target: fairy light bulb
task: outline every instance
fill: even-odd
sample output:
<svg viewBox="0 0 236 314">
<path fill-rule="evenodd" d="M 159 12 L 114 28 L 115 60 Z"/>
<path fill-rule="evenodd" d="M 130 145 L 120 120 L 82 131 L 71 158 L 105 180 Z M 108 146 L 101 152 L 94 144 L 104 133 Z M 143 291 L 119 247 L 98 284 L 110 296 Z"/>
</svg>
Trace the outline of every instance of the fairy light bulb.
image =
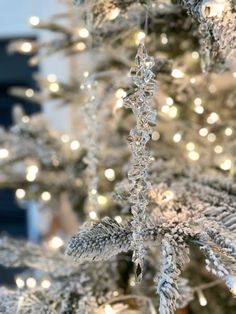
<svg viewBox="0 0 236 314">
<path fill-rule="evenodd" d="M 179 69 L 175 68 L 177 69 L 173 69 L 171 73 L 172 77 L 178 79 L 185 77 L 184 76 L 184 72 Z"/>
<path fill-rule="evenodd" d="M 112 307 L 110 306 L 112 305 L 106 304 L 104 308 L 104 314 L 115 314 L 115 312 L 114 312 Z"/>
<path fill-rule="evenodd" d="M 193 160 L 191 161 L 195 161 L 199 160 L 200 156 L 198 152 L 194 151 L 190 151 L 188 154 L 189 159 Z"/>
<path fill-rule="evenodd" d="M 104 173 L 105 176 L 107 180 L 112 182 L 113 181 L 114 181 L 116 177 L 114 169 L 110 168 L 109 168 L 105 170 Z"/>
<path fill-rule="evenodd" d="M 48 74 L 47 77 L 48 82 L 53 83 L 57 81 L 57 76 L 56 75 L 51 73 L 52 74 Z"/>
<path fill-rule="evenodd" d="M 22 117 L 21 121 L 24 123 L 29 123 L 30 119 L 27 115 L 26 115 Z"/>
<path fill-rule="evenodd" d="M 48 245 L 51 249 L 56 250 L 63 246 L 64 245 L 64 241 L 58 236 L 56 236 L 52 237 L 48 242 Z"/>
<path fill-rule="evenodd" d="M 94 211 L 90 211 L 89 213 L 89 217 L 93 220 L 97 219 L 98 217 L 96 212 Z"/>
<path fill-rule="evenodd" d="M 36 178 L 39 170 L 37 166 L 35 165 L 31 165 L 27 167 L 26 172 L 26 179 L 28 182 L 32 182 L 35 181 Z"/>
<path fill-rule="evenodd" d="M 35 16 L 30 16 L 29 18 L 29 22 L 32 26 L 36 26 L 39 25 L 40 21 L 39 17 Z"/>
<path fill-rule="evenodd" d="M 108 18 L 109 20 L 113 20 L 117 18 L 118 17 L 120 13 L 120 9 L 116 7 L 117 8 L 113 8 L 108 14 Z"/>
<path fill-rule="evenodd" d="M 173 98 L 169 97 L 166 98 L 166 103 L 168 106 L 172 106 L 174 103 L 174 102 Z"/>
<path fill-rule="evenodd" d="M 51 195 L 48 191 L 44 191 L 43 193 L 42 191 L 41 198 L 42 200 L 46 202 L 50 201 L 51 199 Z"/>
<path fill-rule="evenodd" d="M 25 282 L 21 277 L 17 277 L 15 280 L 15 282 L 18 288 L 21 289 L 25 287 Z"/>
<path fill-rule="evenodd" d="M 204 112 L 204 107 L 200 105 L 201 106 L 196 106 L 194 109 L 194 111 L 198 114 L 203 114 Z"/>
<path fill-rule="evenodd" d="M 193 151 L 195 148 L 195 144 L 192 142 L 188 142 L 186 145 L 186 149 L 189 151 Z"/>
<path fill-rule="evenodd" d="M 4 159 L 8 157 L 9 155 L 9 151 L 8 150 L 4 148 L 0 148 L 0 159 Z"/>
<path fill-rule="evenodd" d="M 121 223 L 122 221 L 122 217 L 120 216 L 115 216 L 114 219 L 115 219 L 117 223 Z"/>
<path fill-rule="evenodd" d="M 33 289 L 31 288 L 35 288 L 37 284 L 36 280 L 34 279 L 36 278 L 30 277 L 28 279 L 27 277 L 26 283 L 27 287 Z"/>
<path fill-rule="evenodd" d="M 163 105 L 161 108 L 161 111 L 164 113 L 168 113 L 170 109 L 171 108 L 167 105 Z"/>
<path fill-rule="evenodd" d="M 41 286 L 43 289 L 49 289 L 51 285 L 51 282 L 49 280 L 45 279 L 43 281 L 42 279 Z"/>
<path fill-rule="evenodd" d="M 175 133 L 173 137 L 173 141 L 176 143 L 179 143 L 181 141 L 182 137 L 181 133 Z"/>
<path fill-rule="evenodd" d="M 196 106 L 198 106 L 202 105 L 202 99 L 198 97 L 194 99 L 194 105 Z"/>
<path fill-rule="evenodd" d="M 89 32 L 86 28 L 82 28 L 78 30 L 80 31 L 78 33 L 81 38 L 87 38 L 89 36 Z"/>
<path fill-rule="evenodd" d="M 56 82 L 52 82 L 54 83 L 50 83 L 49 88 L 49 90 L 53 93 L 57 93 L 60 89 L 60 87 L 58 83 Z"/>
<path fill-rule="evenodd" d="M 164 33 L 162 33 L 160 37 L 161 38 L 161 42 L 163 45 L 167 45 L 168 43 L 168 39 L 166 34 Z"/>
<path fill-rule="evenodd" d="M 146 36 L 144 32 L 142 31 L 141 31 L 137 33 L 135 37 L 135 41 L 136 45 L 139 45 L 142 40 L 144 40 L 145 36 Z"/>
<path fill-rule="evenodd" d="M 225 171 L 229 171 L 231 169 L 232 165 L 232 161 L 230 159 L 226 159 L 220 164 L 220 168 Z"/>
<path fill-rule="evenodd" d="M 212 124 L 216 123 L 219 119 L 219 115 L 215 112 L 214 112 L 210 113 L 210 114 L 207 118 L 207 122 L 208 124 Z"/>
<path fill-rule="evenodd" d="M 127 93 L 123 90 L 125 89 L 120 88 L 118 89 L 117 89 L 115 93 L 115 97 L 118 99 L 125 97 L 126 97 Z"/>
<path fill-rule="evenodd" d="M 28 41 L 24 42 L 23 42 L 20 47 L 20 49 L 23 53 L 27 53 L 26 54 L 31 52 L 33 47 L 31 42 L 26 42 Z"/>
<path fill-rule="evenodd" d="M 236 77 L 236 72 L 232 72 L 234 73 L 232 74 L 235 79 Z"/>
<path fill-rule="evenodd" d="M 15 193 L 16 198 L 19 199 L 24 199 L 24 198 L 26 195 L 26 191 L 23 189 L 17 189 Z"/>
<path fill-rule="evenodd" d="M 32 89 L 26 89 L 25 94 L 26 97 L 30 98 L 34 96 L 34 90 Z"/>
<path fill-rule="evenodd" d="M 98 195 L 97 200 L 99 205 L 103 207 L 107 205 L 108 201 L 107 197 L 103 195 Z"/>
<path fill-rule="evenodd" d="M 169 117 L 173 119 L 177 117 L 178 113 L 178 110 L 176 106 L 172 106 L 172 108 L 171 106 L 168 113 L 169 115 Z"/>
<path fill-rule="evenodd" d="M 216 135 L 213 133 L 209 133 L 207 136 L 208 141 L 211 142 L 215 142 L 216 138 Z"/>
<path fill-rule="evenodd" d="M 221 154 L 223 151 L 223 147 L 220 145 L 216 145 L 214 148 L 215 153 L 217 154 Z"/>
<path fill-rule="evenodd" d="M 152 140 L 154 141 L 158 141 L 160 138 L 160 133 L 156 131 L 153 131 L 151 137 Z"/>
<path fill-rule="evenodd" d="M 207 136 L 208 132 L 208 129 L 206 128 L 201 128 L 199 131 L 199 135 L 203 137 Z"/>
<path fill-rule="evenodd" d="M 203 307 L 207 305 L 207 300 L 204 295 L 202 291 L 200 291 L 202 290 L 198 291 L 198 297 L 200 305 Z"/>
<path fill-rule="evenodd" d="M 232 128 L 228 127 L 227 127 L 224 132 L 226 136 L 231 136 L 233 132 Z"/>
<path fill-rule="evenodd" d="M 193 51 L 192 54 L 191 54 L 193 59 L 198 60 L 199 58 L 199 53 L 197 51 Z"/>
<path fill-rule="evenodd" d="M 86 48 L 86 44 L 82 42 L 78 42 L 76 45 L 76 49 L 79 51 L 84 51 Z"/>
<path fill-rule="evenodd" d="M 80 142 L 77 140 L 73 140 L 70 144 L 71 151 L 72 149 L 74 151 L 79 149 L 80 147 Z"/>
</svg>

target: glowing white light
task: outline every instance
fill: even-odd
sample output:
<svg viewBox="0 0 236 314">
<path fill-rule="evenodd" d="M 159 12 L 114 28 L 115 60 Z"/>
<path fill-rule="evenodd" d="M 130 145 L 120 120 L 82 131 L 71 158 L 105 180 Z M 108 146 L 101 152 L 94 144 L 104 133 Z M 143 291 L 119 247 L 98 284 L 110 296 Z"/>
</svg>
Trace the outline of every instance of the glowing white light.
<svg viewBox="0 0 236 314">
<path fill-rule="evenodd" d="M 188 153 L 188 156 L 191 160 L 196 161 L 200 158 L 200 157 L 199 153 L 195 151 L 192 151 Z"/>
<path fill-rule="evenodd" d="M 207 122 L 208 124 L 212 124 L 216 123 L 219 119 L 219 115 L 215 112 L 214 112 L 210 113 L 210 114 L 207 118 Z"/>
<path fill-rule="evenodd" d="M 115 104 L 116 109 L 122 108 L 123 106 L 123 99 L 121 98 L 116 101 L 116 106 Z"/>
<path fill-rule="evenodd" d="M 28 116 L 24 115 L 26 116 L 23 116 L 21 120 L 22 120 L 23 123 L 29 123 L 30 120 Z"/>
<path fill-rule="evenodd" d="M 165 45 L 168 43 L 168 39 L 165 33 L 162 33 L 161 36 L 161 42 L 164 46 Z"/>
<path fill-rule="evenodd" d="M 114 169 L 109 168 L 105 170 L 104 173 L 105 176 L 108 181 L 114 181 L 116 176 L 115 177 L 115 173 Z"/>
<path fill-rule="evenodd" d="M 188 142 L 186 145 L 186 149 L 189 151 L 193 151 L 195 148 L 195 144 L 192 142 Z"/>
<path fill-rule="evenodd" d="M 54 83 L 50 83 L 49 88 L 49 90 L 53 93 L 55 93 L 59 91 L 60 89 L 60 87 L 58 83 L 56 82 L 52 82 Z"/>
<path fill-rule="evenodd" d="M 15 195 L 17 199 L 23 199 L 25 197 L 26 193 L 27 192 L 23 189 L 17 189 L 15 193 Z"/>
<path fill-rule="evenodd" d="M 216 145 L 214 148 L 215 153 L 219 154 L 223 152 L 223 147 L 220 145 Z"/>
<path fill-rule="evenodd" d="M 227 171 L 231 169 L 232 165 L 232 161 L 230 159 L 226 159 L 220 164 L 220 168 L 225 171 Z"/>
<path fill-rule="evenodd" d="M 23 53 L 29 53 L 31 52 L 33 47 L 32 44 L 33 43 L 28 42 L 24 42 L 22 43 L 20 48 Z"/>
<path fill-rule="evenodd" d="M 9 151 L 8 150 L 4 148 L 0 148 L 0 159 L 3 159 L 8 157 L 9 155 Z"/>
<path fill-rule="evenodd" d="M 197 51 L 193 51 L 192 54 L 192 58 L 196 60 L 199 59 L 199 53 Z"/>
<path fill-rule="evenodd" d="M 39 169 L 38 168 L 36 165 L 31 165 L 27 167 L 26 172 L 26 179 L 27 181 L 32 182 L 36 179 L 38 172 Z"/>
<path fill-rule="evenodd" d="M 54 74 L 50 74 L 47 76 L 47 80 L 51 83 L 53 83 L 57 81 L 57 76 Z"/>
<path fill-rule="evenodd" d="M 145 37 L 146 36 L 144 32 L 141 31 L 137 33 L 135 37 L 135 41 L 136 45 L 140 45 L 139 44 Z"/>
<path fill-rule="evenodd" d="M 191 84 L 195 84 L 196 83 L 196 79 L 193 77 L 194 78 L 190 78 L 190 82 Z"/>
<path fill-rule="evenodd" d="M 86 79 L 89 75 L 89 72 L 87 71 L 86 70 L 83 74 L 83 75 Z"/>
<path fill-rule="evenodd" d="M 211 142 L 215 142 L 216 138 L 216 135 L 213 133 L 209 133 L 207 137 L 208 141 Z"/>
<path fill-rule="evenodd" d="M 76 140 L 73 140 L 70 144 L 71 151 L 72 149 L 74 151 L 79 149 L 80 147 L 80 142 Z"/>
<path fill-rule="evenodd" d="M 121 223 L 122 221 L 122 217 L 120 216 L 115 216 L 115 218 L 113 219 L 115 219 L 117 223 Z"/>
<path fill-rule="evenodd" d="M 107 197 L 103 196 L 104 195 L 99 195 L 97 198 L 99 205 L 104 206 L 108 203 L 108 201 Z"/>
<path fill-rule="evenodd" d="M 113 297 L 114 295 L 115 297 L 119 295 L 119 292 L 118 291 L 114 291 L 113 293 Z"/>
<path fill-rule="evenodd" d="M 97 194 L 97 190 L 96 189 L 92 189 L 91 192 L 92 195 L 96 195 Z"/>
<path fill-rule="evenodd" d="M 25 284 L 24 280 L 22 278 L 18 277 L 17 277 L 15 281 L 18 288 L 20 289 L 24 288 Z"/>
<path fill-rule="evenodd" d="M 194 111 L 198 114 L 203 114 L 204 110 L 204 107 L 202 106 L 196 106 L 194 109 Z"/>
<path fill-rule="evenodd" d="M 30 16 L 29 18 L 29 22 L 32 26 L 36 26 L 39 25 L 40 21 L 39 17 L 35 16 Z"/>
<path fill-rule="evenodd" d="M 64 242 L 59 236 L 55 236 L 49 240 L 48 243 L 49 247 L 52 249 L 58 249 L 64 245 Z"/>
<path fill-rule="evenodd" d="M 135 280 L 134 276 L 131 276 L 129 280 L 129 285 L 132 287 L 136 286 L 135 285 Z"/>
<path fill-rule="evenodd" d="M 207 136 L 208 132 L 208 129 L 206 128 L 201 128 L 199 131 L 199 135 L 203 137 Z"/>
<path fill-rule="evenodd" d="M 113 20 L 117 18 L 120 12 L 120 9 L 116 7 L 117 8 L 112 9 L 108 14 L 108 18 L 109 20 Z"/>
<path fill-rule="evenodd" d="M 89 36 L 89 32 L 86 28 L 83 28 L 79 29 L 79 36 L 83 38 L 87 38 Z"/>
<path fill-rule="evenodd" d="M 173 69 L 171 73 L 172 77 L 173 77 L 177 79 L 179 78 L 183 78 L 184 76 L 184 72 L 183 72 L 179 69 Z"/>
<path fill-rule="evenodd" d="M 119 89 L 115 92 L 116 99 L 117 97 L 118 99 L 121 98 L 126 97 L 127 93 L 121 88 Z"/>
<path fill-rule="evenodd" d="M 89 217 L 93 220 L 97 219 L 97 213 L 94 211 L 90 211 L 89 213 Z"/>
<path fill-rule="evenodd" d="M 175 133 L 173 137 L 173 141 L 176 143 L 180 142 L 182 138 L 182 137 L 181 133 Z"/>
<path fill-rule="evenodd" d="M 113 314 L 116 312 L 112 310 L 114 309 L 110 306 L 112 305 L 106 304 L 104 308 L 104 310 L 105 314 Z"/>
<path fill-rule="evenodd" d="M 42 200 L 46 202 L 50 200 L 51 198 L 51 194 L 47 191 L 43 191 L 45 192 L 42 192 L 41 196 Z"/>
<path fill-rule="evenodd" d="M 232 128 L 228 127 L 225 129 L 225 135 L 227 136 L 231 136 L 233 132 Z"/>
<path fill-rule="evenodd" d="M 176 106 L 172 106 L 172 108 L 171 106 L 168 113 L 170 118 L 176 118 L 178 113 L 178 110 Z"/>
<path fill-rule="evenodd" d="M 61 141 L 64 143 L 68 143 L 70 140 L 70 136 L 68 134 L 65 134 L 61 135 Z"/>
<path fill-rule="evenodd" d="M 152 140 L 154 141 L 158 141 L 160 138 L 160 133 L 156 131 L 155 130 L 152 134 Z"/>
<path fill-rule="evenodd" d="M 236 72 L 233 72 L 233 77 L 236 78 Z"/>
<path fill-rule="evenodd" d="M 81 51 L 85 50 L 86 46 L 86 44 L 82 42 L 78 42 L 76 45 L 77 50 Z"/>
<path fill-rule="evenodd" d="M 200 292 L 199 290 L 198 295 L 200 305 L 204 307 L 205 306 L 207 305 L 207 300 L 201 290 Z"/>
<path fill-rule="evenodd" d="M 26 283 L 26 284 L 28 288 L 35 288 L 37 283 L 35 279 L 36 278 L 31 277 L 27 278 Z"/>
<path fill-rule="evenodd" d="M 41 287 L 45 289 L 49 289 L 51 285 L 51 282 L 48 280 L 46 279 L 41 282 Z"/>
<path fill-rule="evenodd" d="M 202 99 L 198 97 L 194 99 L 194 105 L 199 106 L 202 104 Z"/>
<path fill-rule="evenodd" d="M 166 99 L 166 103 L 168 106 L 172 106 L 174 103 L 173 99 L 171 97 L 167 97 Z"/>
<path fill-rule="evenodd" d="M 171 108 L 167 105 L 163 105 L 161 108 L 161 111 L 164 113 L 168 113 L 170 109 Z"/>
<path fill-rule="evenodd" d="M 34 90 L 32 89 L 26 89 L 25 93 L 26 97 L 30 98 L 34 96 Z"/>
</svg>

